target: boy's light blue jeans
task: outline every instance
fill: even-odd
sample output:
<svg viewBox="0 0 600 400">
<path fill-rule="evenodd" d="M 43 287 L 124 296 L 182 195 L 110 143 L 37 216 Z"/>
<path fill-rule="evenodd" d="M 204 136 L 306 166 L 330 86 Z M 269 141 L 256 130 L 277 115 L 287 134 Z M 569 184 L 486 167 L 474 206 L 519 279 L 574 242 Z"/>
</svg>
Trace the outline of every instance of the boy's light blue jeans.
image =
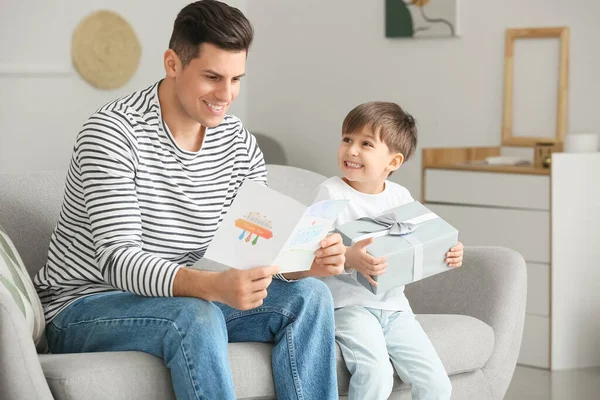
<svg viewBox="0 0 600 400">
<path fill-rule="evenodd" d="M 393 367 L 403 381 L 412 386 L 412 400 L 449 400 L 451 395 L 451 384 L 446 372 L 431 342 L 412 312 L 399 312 L 380 310 L 357 306 L 340 308 L 335 311 L 336 339 L 340 347 L 347 367 L 352 375 L 349 390 L 349 400 L 371 400 L 388 399 L 393 387 Z"/>
<path fill-rule="evenodd" d="M 338 399 L 336 372 L 333 304 L 329 290 L 320 280 L 308 278 L 295 282 L 273 281 L 268 290 L 268 296 L 261 307 L 246 311 L 240 311 L 223 304 L 185 297 L 162 298 L 156 297 L 145 297 L 123 292 L 112 292 L 84 297 L 71 304 L 48 325 L 46 333 L 51 351 L 57 353 L 116 351 L 141 351 L 160 357 L 171 371 L 173 387 L 178 399 L 235 399 L 235 393 L 227 355 L 227 342 L 275 342 L 272 354 L 272 367 L 277 397 L 281 399 Z"/>
</svg>

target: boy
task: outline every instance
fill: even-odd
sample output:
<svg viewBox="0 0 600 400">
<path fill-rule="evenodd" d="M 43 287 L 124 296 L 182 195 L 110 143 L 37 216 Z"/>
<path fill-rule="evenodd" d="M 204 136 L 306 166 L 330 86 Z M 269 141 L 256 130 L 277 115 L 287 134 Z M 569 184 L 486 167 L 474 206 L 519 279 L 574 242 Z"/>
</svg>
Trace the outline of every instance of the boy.
<svg viewBox="0 0 600 400">
<path fill-rule="evenodd" d="M 451 385 L 446 372 L 434 348 L 412 312 L 403 286 L 377 295 L 373 294 L 357 282 L 356 277 L 358 272 L 374 285 L 378 284 L 370 277 L 384 274 L 388 265 L 385 258 L 374 258 L 366 252 L 366 247 L 374 240 L 370 238 L 358 242 L 346 249 L 346 274 L 324 279 L 333 294 L 335 310 L 336 340 L 340 346 L 346 364 L 351 374 L 349 399 L 387 399 L 392 391 L 393 379 L 393 366 L 403 382 L 412 385 L 412 399 L 450 399 Z M 417 142 L 415 120 L 395 103 L 372 102 L 359 105 L 348 114 L 342 125 L 342 140 L 338 153 L 338 164 L 344 178 L 332 177 L 321 185 L 315 201 L 327 199 L 347 199 L 352 200 L 336 221 L 337 226 L 365 216 L 374 217 L 389 209 L 414 201 L 407 189 L 387 180 L 388 176 L 402 165 L 414 152 Z M 446 254 L 446 261 L 450 267 L 458 267 L 462 265 L 463 246 L 460 242 Z"/>
</svg>

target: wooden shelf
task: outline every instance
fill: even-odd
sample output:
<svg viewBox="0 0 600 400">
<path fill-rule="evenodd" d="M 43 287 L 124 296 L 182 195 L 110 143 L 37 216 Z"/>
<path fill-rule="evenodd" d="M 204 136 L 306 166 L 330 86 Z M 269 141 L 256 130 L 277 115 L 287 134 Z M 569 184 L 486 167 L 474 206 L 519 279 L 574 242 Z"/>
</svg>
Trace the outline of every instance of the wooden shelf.
<svg viewBox="0 0 600 400">
<path fill-rule="evenodd" d="M 471 165 L 465 164 L 437 164 L 439 165 L 423 166 L 427 169 L 442 169 L 461 170 L 485 172 L 504 173 L 521 174 L 544 175 L 550 175 L 550 168 L 538 168 L 531 166 L 522 166 L 500 165 L 481 165 L 475 164 Z"/>
<path fill-rule="evenodd" d="M 425 171 L 428 169 L 438 169 L 500 173 L 518 174 L 541 175 L 545 175 L 549 176 L 551 173 L 551 168 L 538 168 L 531 165 L 522 166 L 508 165 L 491 165 L 483 163 L 486 158 L 500 155 L 501 147 L 465 147 L 463 148 L 426 148 L 422 150 L 421 193 L 421 199 L 424 199 L 425 180 L 426 176 Z"/>
<path fill-rule="evenodd" d="M 482 163 L 485 158 L 500 155 L 500 147 L 468 147 L 464 148 L 429 148 L 423 149 L 422 165 L 423 173 L 425 169 L 443 169 L 462 170 L 486 172 L 523 174 L 542 175 L 550 175 L 550 168 L 538 168 L 531 165 L 491 165 Z"/>
</svg>

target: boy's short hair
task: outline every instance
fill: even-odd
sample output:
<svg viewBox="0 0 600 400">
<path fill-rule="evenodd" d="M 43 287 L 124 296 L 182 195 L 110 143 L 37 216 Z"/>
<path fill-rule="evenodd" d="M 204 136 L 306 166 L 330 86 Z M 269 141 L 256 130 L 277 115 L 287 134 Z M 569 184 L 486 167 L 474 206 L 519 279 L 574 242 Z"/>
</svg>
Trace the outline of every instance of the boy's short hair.
<svg viewBox="0 0 600 400">
<path fill-rule="evenodd" d="M 359 105 L 349 112 L 342 124 L 342 134 L 350 134 L 357 133 L 366 127 L 372 130 L 389 148 L 392 153 L 402 153 L 406 162 L 414 152 L 417 146 L 417 132 L 416 123 L 413 117 L 407 113 L 397 104 L 390 102 L 367 102 Z"/>
<path fill-rule="evenodd" d="M 185 6 L 179 13 L 176 18 L 169 46 L 179 57 L 184 68 L 195 58 L 199 56 L 200 44 L 209 43 L 225 50 L 238 51 L 248 51 L 253 39 L 253 28 L 251 24 L 241 11 L 224 3 L 214 0 L 200 0 Z"/>
</svg>

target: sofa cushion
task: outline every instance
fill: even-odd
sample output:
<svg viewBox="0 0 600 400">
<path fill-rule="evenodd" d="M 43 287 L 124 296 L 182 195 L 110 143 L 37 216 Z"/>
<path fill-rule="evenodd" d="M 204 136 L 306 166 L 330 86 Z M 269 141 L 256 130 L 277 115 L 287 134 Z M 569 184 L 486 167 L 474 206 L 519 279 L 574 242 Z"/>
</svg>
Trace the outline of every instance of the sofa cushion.
<svg viewBox="0 0 600 400">
<path fill-rule="evenodd" d="M 9 235 L 18 250 L 29 273 L 33 277 L 46 262 L 48 254 L 48 247 L 52 232 L 57 222 L 61 208 L 64 190 L 66 171 L 52 171 L 47 172 L 0 174 L 0 223 Z"/>
<path fill-rule="evenodd" d="M 152 400 L 175 399 L 171 384 L 170 373 L 159 358 L 140 352 L 106 352 L 102 353 L 62 354 L 55 355 L 47 354 L 39 355 L 40 362 L 54 399 L 83 399 L 92 400 L 109 399 L 114 400 L 139 399 Z"/>
<path fill-rule="evenodd" d="M 140 352 L 114 352 L 108 353 L 67 354 L 63 355 L 40 355 L 41 364 L 55 399 L 85 398 L 90 400 L 99 399 L 163 399 L 174 398 L 171 387 L 169 372 L 158 358 Z M 418 315 L 417 318 L 430 337 L 449 375 L 453 375 L 480 369 L 489 358 L 494 346 L 494 335 L 492 329 L 484 323 L 472 317 L 457 315 Z M 260 343 L 231 343 L 229 347 L 229 356 L 237 398 L 274 398 L 275 394 L 271 373 L 271 355 L 272 345 Z M 337 356 L 339 389 L 341 395 L 346 395 L 350 377 L 338 349 Z M 399 389 L 404 385 L 396 375 L 395 390 Z"/>
<path fill-rule="evenodd" d="M 440 357 L 447 372 L 451 375 L 472 371 L 483 367 L 491 356 L 495 345 L 495 338 L 493 329 L 488 325 L 480 320 L 470 316 L 458 315 L 420 314 L 417 318 L 428 335 Z"/>
<path fill-rule="evenodd" d="M 325 176 L 308 170 L 289 166 L 275 165 L 267 165 L 268 174 L 267 175 L 269 187 L 298 201 L 306 205 L 311 205 L 317 193 L 317 187 L 327 179 Z"/>
<path fill-rule="evenodd" d="M 29 275 L 17 250 L 9 237 L 0 225 L 0 292 L 9 295 L 22 313 L 26 321 L 30 332 L 35 343 L 38 344 L 43 335 L 45 325 L 45 321 L 41 304 Z"/>
<path fill-rule="evenodd" d="M 99 353 L 64 354 L 47 354 L 39 355 L 40 362 L 50 388 L 55 399 L 118 400 L 140 399 L 147 400 L 158 400 L 175 399 L 171 384 L 170 373 L 159 358 L 140 352 L 105 352 Z M 274 398 L 275 394 L 271 372 L 271 344 L 247 342 L 249 343 L 231 343 L 228 350 L 231 367 L 234 378 L 237 399 L 252 398 Z"/>
</svg>

